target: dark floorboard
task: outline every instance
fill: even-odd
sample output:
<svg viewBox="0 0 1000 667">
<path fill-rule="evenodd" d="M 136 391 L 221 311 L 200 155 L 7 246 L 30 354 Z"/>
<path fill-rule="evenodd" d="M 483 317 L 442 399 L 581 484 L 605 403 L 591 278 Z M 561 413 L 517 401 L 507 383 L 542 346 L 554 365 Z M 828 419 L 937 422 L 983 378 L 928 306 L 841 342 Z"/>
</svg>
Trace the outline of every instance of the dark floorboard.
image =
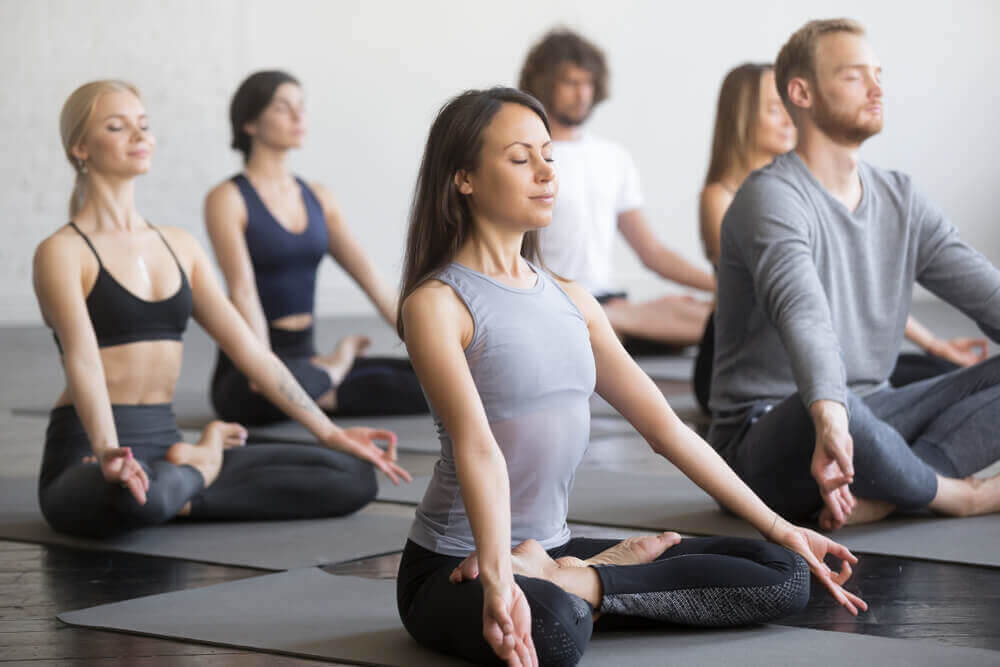
<svg viewBox="0 0 1000 667">
<path fill-rule="evenodd" d="M 0 541 L 0 664 L 51 665 L 136 665 L 159 667 L 178 665 L 252 667 L 260 665 L 292 666 L 321 663 L 188 643 L 68 627 L 54 618 L 63 611 L 148 595 L 214 584 L 262 574 L 257 570 L 209 565 L 165 558 L 77 550 Z M 863 556 L 848 587 L 868 600 L 871 610 L 856 619 L 843 610 L 815 582 L 809 608 L 782 624 L 825 630 L 860 633 L 885 637 L 932 639 L 942 644 L 1000 650 L 1000 569 L 920 561 L 881 556 Z M 398 565 L 398 553 L 327 569 L 332 572 L 375 577 L 393 577 Z"/>
</svg>

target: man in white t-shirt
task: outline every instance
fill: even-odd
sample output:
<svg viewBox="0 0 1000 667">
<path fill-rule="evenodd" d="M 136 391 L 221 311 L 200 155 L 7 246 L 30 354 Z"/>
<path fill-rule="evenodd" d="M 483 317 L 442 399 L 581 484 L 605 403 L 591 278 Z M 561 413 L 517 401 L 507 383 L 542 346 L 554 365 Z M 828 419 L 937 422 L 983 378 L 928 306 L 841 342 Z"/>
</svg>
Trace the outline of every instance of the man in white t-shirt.
<svg viewBox="0 0 1000 667">
<path fill-rule="evenodd" d="M 608 73 L 603 53 L 595 46 L 570 30 L 553 30 L 531 49 L 521 72 L 520 87 L 540 100 L 548 112 L 560 185 L 551 224 L 541 231 L 542 258 L 549 269 L 586 287 L 603 303 L 611 323 L 633 353 L 666 351 L 679 345 L 696 344 L 701 338 L 711 305 L 685 296 L 669 296 L 640 304 L 627 300 L 614 281 L 612 263 L 615 231 L 619 229 L 645 266 L 667 280 L 711 292 L 716 286 L 712 274 L 695 266 L 660 242 L 641 213 L 642 200 L 638 172 L 630 155 L 616 143 L 583 132 L 582 127 L 595 106 L 606 98 Z"/>
</svg>

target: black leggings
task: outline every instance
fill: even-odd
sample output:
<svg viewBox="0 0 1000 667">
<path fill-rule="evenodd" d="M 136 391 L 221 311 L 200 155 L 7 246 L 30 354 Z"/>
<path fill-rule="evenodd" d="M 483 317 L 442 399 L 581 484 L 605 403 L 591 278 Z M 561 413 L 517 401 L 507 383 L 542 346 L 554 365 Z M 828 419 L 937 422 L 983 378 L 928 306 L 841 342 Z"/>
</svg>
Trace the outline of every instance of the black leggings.
<svg viewBox="0 0 1000 667">
<path fill-rule="evenodd" d="M 378 415 L 421 414 L 428 412 L 428 407 L 417 378 L 408 359 L 401 358 L 362 357 L 357 359 L 351 369 L 336 389 L 337 407 L 334 414 L 345 417 Z M 210 391 L 211 400 L 216 413 L 222 419 L 248 425 L 262 425 L 288 420 L 287 416 L 264 396 L 250 389 L 250 383 L 220 349 Z M 316 399 L 334 388 L 327 372 L 310 361 L 316 354 L 312 327 L 298 332 L 272 328 L 268 331 L 272 348 L 312 399 Z"/>
<path fill-rule="evenodd" d="M 889 378 L 890 385 L 897 388 L 940 375 L 961 368 L 955 364 L 942 358 L 926 354 L 905 353 L 898 356 L 896 365 Z M 702 340 L 699 346 L 694 368 L 693 381 L 694 393 L 699 404 L 705 414 L 711 414 L 709 404 L 714 356 L 714 311 L 708 319 Z"/>
<path fill-rule="evenodd" d="M 191 502 L 190 520 L 254 520 L 335 517 L 355 512 L 376 498 L 377 486 L 373 466 L 352 456 L 317 446 L 283 444 L 242 446 L 226 450 L 220 476 L 206 489 L 202 475 L 194 467 L 169 463 L 164 457 L 169 446 L 182 440 L 170 404 L 111 406 L 120 444 L 129 447 L 150 478 L 146 504 L 140 505 L 126 488 L 105 481 L 98 463 L 83 463 L 81 459 L 94 453 L 73 405 L 54 408 L 47 431 L 39 487 L 40 507 L 45 518 L 56 531 L 90 537 L 106 537 L 172 520 L 186 503 Z"/>
<path fill-rule="evenodd" d="M 593 630 L 647 627 L 656 623 L 704 627 L 721 627 L 763 623 L 804 609 L 809 597 L 809 570 L 802 557 L 768 542 L 739 538 L 714 537 L 684 539 L 651 564 L 596 567 L 603 589 L 599 620 L 594 625 L 589 603 L 546 580 L 514 575 L 532 610 L 532 636 L 541 665 L 574 665 L 581 659 Z M 451 584 L 448 575 L 463 559 L 439 554 L 408 541 L 404 550 L 397 580 L 397 603 L 404 626 L 416 640 L 434 650 L 481 664 L 501 664 L 482 636 L 483 589 L 478 581 Z M 563 546 L 548 550 L 551 557 L 574 556 L 584 560 L 616 544 L 618 540 L 575 538 Z"/>
</svg>

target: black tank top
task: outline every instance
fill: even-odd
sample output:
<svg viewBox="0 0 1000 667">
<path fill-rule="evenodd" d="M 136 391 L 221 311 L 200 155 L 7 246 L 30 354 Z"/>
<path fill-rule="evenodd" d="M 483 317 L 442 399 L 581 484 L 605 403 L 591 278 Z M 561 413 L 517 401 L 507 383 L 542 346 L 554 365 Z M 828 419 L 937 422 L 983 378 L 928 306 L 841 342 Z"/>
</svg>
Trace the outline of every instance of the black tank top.
<svg viewBox="0 0 1000 667">
<path fill-rule="evenodd" d="M 96 257 L 100 267 L 97 279 L 86 299 L 86 307 L 100 348 L 142 341 L 163 340 L 181 340 L 193 307 L 192 291 L 185 274 L 172 248 L 157 228 L 146 222 L 158 234 L 173 258 L 180 272 L 181 282 L 177 291 L 171 296 L 158 301 L 148 301 L 138 297 L 124 287 L 107 271 L 89 238 L 72 221 L 68 224 L 82 237 Z M 62 350 L 58 337 L 54 335 L 58 347 Z"/>
</svg>

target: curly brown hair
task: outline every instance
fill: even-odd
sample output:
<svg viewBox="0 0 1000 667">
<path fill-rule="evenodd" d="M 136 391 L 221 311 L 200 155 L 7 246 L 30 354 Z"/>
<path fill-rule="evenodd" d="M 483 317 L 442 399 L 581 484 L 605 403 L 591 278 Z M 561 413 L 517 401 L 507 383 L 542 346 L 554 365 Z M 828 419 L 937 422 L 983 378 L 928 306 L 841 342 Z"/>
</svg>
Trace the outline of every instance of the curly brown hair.
<svg viewBox="0 0 1000 667">
<path fill-rule="evenodd" d="M 588 71 L 593 75 L 594 90 L 593 107 L 608 98 L 608 82 L 609 74 L 604 54 L 598 47 L 578 34 L 566 28 L 557 28 L 548 32 L 529 52 L 520 73 L 519 88 L 541 101 L 546 108 L 550 107 L 553 84 L 560 66 L 569 62 Z"/>
</svg>

